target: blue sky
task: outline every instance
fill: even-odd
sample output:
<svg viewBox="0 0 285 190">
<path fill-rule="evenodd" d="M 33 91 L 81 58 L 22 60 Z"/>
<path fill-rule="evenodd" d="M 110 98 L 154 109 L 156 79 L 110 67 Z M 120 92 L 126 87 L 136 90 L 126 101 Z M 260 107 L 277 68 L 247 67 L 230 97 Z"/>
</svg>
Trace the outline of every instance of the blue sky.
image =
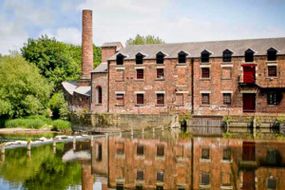
<svg viewBox="0 0 285 190">
<path fill-rule="evenodd" d="M 253 38 L 280 37 L 285 37 L 285 0 L 206 0 L 202 1 L 192 0 L 0 0 L 0 54 L 6 54 L 11 50 L 18 50 L 26 42 L 28 38 L 36 38 L 44 34 L 52 36 L 61 41 L 77 44 L 81 43 L 81 12 L 83 8 L 93 9 L 94 44 L 99 45 L 105 42 L 114 41 L 121 41 L 123 44 L 128 38 L 133 37 L 137 34 L 147 35 L 148 34 L 159 36 L 167 42 L 202 41 Z"/>
</svg>

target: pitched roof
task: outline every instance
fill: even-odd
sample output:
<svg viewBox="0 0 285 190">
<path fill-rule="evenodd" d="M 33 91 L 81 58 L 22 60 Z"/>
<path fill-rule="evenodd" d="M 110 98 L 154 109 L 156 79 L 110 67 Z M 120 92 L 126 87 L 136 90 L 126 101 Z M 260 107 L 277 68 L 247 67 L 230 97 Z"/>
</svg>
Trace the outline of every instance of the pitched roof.
<svg viewBox="0 0 285 190">
<path fill-rule="evenodd" d="M 118 53 L 112 56 L 109 60 L 116 60 L 116 55 L 120 53 L 126 55 L 126 59 L 135 59 L 135 55 L 139 52 L 144 53 L 142 54 L 148 55 L 144 59 L 156 59 L 156 54 L 161 51 L 168 55 L 164 58 L 177 58 L 177 56 L 180 51 L 184 51 L 189 53 L 188 57 L 200 57 L 202 51 L 205 50 L 211 52 L 210 57 L 222 57 L 223 51 L 227 49 L 233 52 L 233 56 L 244 56 L 244 52 L 249 49 L 252 49 L 255 53 L 255 55 L 266 55 L 268 49 L 272 47 L 278 51 L 277 54 L 285 54 L 285 37 L 275 38 L 254 39 L 238 40 L 218 41 L 198 42 L 176 43 L 161 44 L 145 45 L 130 45 L 126 47 L 121 49 Z"/>
<path fill-rule="evenodd" d="M 108 68 L 107 67 L 107 62 L 102 62 L 104 63 L 100 63 L 92 72 L 93 73 L 98 73 L 107 72 Z"/>
<path fill-rule="evenodd" d="M 63 84 L 62 85 L 65 90 L 71 95 L 73 95 L 75 93 L 82 94 L 80 95 L 90 96 L 91 92 L 91 86 L 78 86 L 76 82 L 77 81 L 65 81 L 61 83 Z"/>
</svg>

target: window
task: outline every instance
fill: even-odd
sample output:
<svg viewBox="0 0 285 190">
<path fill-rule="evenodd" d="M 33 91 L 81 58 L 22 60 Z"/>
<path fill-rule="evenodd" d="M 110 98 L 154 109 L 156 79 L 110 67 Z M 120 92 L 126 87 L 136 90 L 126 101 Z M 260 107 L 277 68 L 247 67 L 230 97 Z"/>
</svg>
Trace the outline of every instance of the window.
<svg viewBox="0 0 285 190">
<path fill-rule="evenodd" d="M 117 93 L 116 96 L 116 105 L 119 106 L 123 106 L 124 104 L 124 94 L 122 93 Z"/>
<path fill-rule="evenodd" d="M 97 104 L 102 104 L 102 88 L 99 86 L 97 86 L 96 89 L 96 96 L 97 94 L 96 98 L 97 96 L 96 103 Z"/>
<path fill-rule="evenodd" d="M 230 67 L 222 67 L 222 79 L 231 79 L 232 77 L 232 68 Z"/>
<path fill-rule="evenodd" d="M 96 143 L 96 161 L 101 161 L 102 159 L 102 144 L 100 143 Z"/>
<path fill-rule="evenodd" d="M 226 105 L 231 105 L 231 93 L 223 93 L 223 104 Z"/>
<path fill-rule="evenodd" d="M 232 60 L 232 52 L 230 50 L 226 49 L 223 53 L 223 62 L 231 62 Z"/>
<path fill-rule="evenodd" d="M 247 49 L 249 50 L 245 51 L 245 62 L 253 62 L 254 60 L 254 51 L 251 50 L 251 49 Z"/>
<path fill-rule="evenodd" d="M 268 105 L 279 105 L 279 102 L 280 104 L 282 98 L 282 94 L 279 92 L 269 92 L 267 95 L 267 101 Z"/>
<path fill-rule="evenodd" d="M 275 190 L 277 187 L 277 181 L 273 176 L 269 176 L 271 177 L 267 178 L 267 189 L 271 190 Z"/>
<path fill-rule="evenodd" d="M 162 182 L 164 181 L 164 172 L 163 171 L 159 171 L 158 173 L 157 171 L 157 181 Z"/>
<path fill-rule="evenodd" d="M 176 102 L 175 100 L 176 106 L 183 106 L 184 104 L 184 97 L 183 93 L 176 93 Z"/>
<path fill-rule="evenodd" d="M 163 64 L 164 62 L 164 60 L 165 54 L 164 54 L 161 52 L 160 52 L 156 54 L 156 63 L 159 64 Z"/>
<path fill-rule="evenodd" d="M 229 148 L 227 148 L 223 150 L 223 160 L 228 161 L 232 160 L 231 159 L 231 149 Z"/>
<path fill-rule="evenodd" d="M 162 68 L 158 68 L 157 71 L 157 79 L 164 79 L 164 69 Z"/>
<path fill-rule="evenodd" d="M 162 157 L 164 156 L 164 145 L 160 144 L 161 145 L 157 145 L 157 156 Z"/>
<path fill-rule="evenodd" d="M 143 156 L 144 154 L 144 146 L 140 144 L 138 144 L 137 147 L 137 156 Z"/>
<path fill-rule="evenodd" d="M 124 190 L 124 184 L 118 183 L 116 185 L 116 190 Z"/>
<path fill-rule="evenodd" d="M 144 55 L 140 53 L 139 52 L 136 56 L 136 64 L 143 64 L 143 61 Z"/>
<path fill-rule="evenodd" d="M 202 70 L 201 69 L 202 74 L 202 78 L 208 78 L 206 79 L 210 78 L 210 68 L 206 67 L 208 68 L 201 68 Z"/>
<path fill-rule="evenodd" d="M 269 65 L 271 66 L 267 66 L 268 70 L 268 77 L 277 77 L 277 66 L 275 65 Z"/>
<path fill-rule="evenodd" d="M 200 185 L 210 185 L 210 174 L 207 172 L 202 172 L 200 178 Z"/>
<path fill-rule="evenodd" d="M 121 54 L 118 54 L 116 58 L 116 64 L 119 65 L 123 65 L 125 56 Z"/>
<path fill-rule="evenodd" d="M 178 63 L 186 63 L 186 59 L 187 55 L 185 52 L 182 51 L 178 53 Z"/>
<path fill-rule="evenodd" d="M 209 58 L 210 54 L 207 50 L 204 50 L 201 54 L 201 62 L 204 63 L 208 63 L 209 62 Z"/>
<path fill-rule="evenodd" d="M 156 94 L 157 98 L 157 105 L 164 105 L 164 94 L 162 93 L 160 94 Z"/>
<path fill-rule="evenodd" d="M 144 103 L 144 94 L 139 94 L 135 95 L 137 96 L 137 105 L 143 105 Z"/>
<path fill-rule="evenodd" d="M 144 79 L 144 69 L 136 69 L 137 75 L 137 79 Z"/>
<path fill-rule="evenodd" d="M 164 189 L 163 186 L 158 185 L 157 187 L 156 185 L 156 190 L 163 190 Z"/>
<path fill-rule="evenodd" d="M 136 185 L 135 190 L 143 190 L 143 186 L 141 185 Z"/>
<path fill-rule="evenodd" d="M 137 178 L 135 179 L 140 180 L 144 180 L 144 172 L 140 170 L 138 170 L 137 173 Z"/>
<path fill-rule="evenodd" d="M 124 153 L 124 143 L 122 142 L 116 142 L 117 154 L 118 155 L 123 155 Z"/>
<path fill-rule="evenodd" d="M 273 49 L 275 48 L 271 48 L 267 50 L 267 60 L 270 61 L 276 61 L 277 59 L 277 50 Z"/>
<path fill-rule="evenodd" d="M 202 104 L 206 105 L 210 104 L 210 97 L 209 93 L 202 93 Z"/>
<path fill-rule="evenodd" d="M 210 152 L 209 148 L 202 148 L 202 152 L 201 157 L 203 159 L 208 159 L 206 160 L 210 159 Z"/>
</svg>

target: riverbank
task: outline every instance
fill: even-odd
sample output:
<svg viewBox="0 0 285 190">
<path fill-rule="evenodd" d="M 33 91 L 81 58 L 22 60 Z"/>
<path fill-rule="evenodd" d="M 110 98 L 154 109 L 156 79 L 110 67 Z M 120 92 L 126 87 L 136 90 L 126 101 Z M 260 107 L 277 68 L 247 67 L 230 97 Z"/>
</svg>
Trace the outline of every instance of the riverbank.
<svg viewBox="0 0 285 190">
<path fill-rule="evenodd" d="M 53 131 L 49 130 L 51 129 L 37 129 L 21 128 L 4 128 L 0 129 L 0 135 L 32 135 L 49 134 L 58 134 L 61 132 Z"/>
</svg>

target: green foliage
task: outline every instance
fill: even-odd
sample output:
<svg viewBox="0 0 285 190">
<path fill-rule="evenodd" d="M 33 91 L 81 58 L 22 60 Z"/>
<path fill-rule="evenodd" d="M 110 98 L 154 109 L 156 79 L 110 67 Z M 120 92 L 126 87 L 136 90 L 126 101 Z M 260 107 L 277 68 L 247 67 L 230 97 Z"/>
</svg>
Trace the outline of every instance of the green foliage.
<svg viewBox="0 0 285 190">
<path fill-rule="evenodd" d="M 21 50 L 23 56 L 28 62 L 32 63 L 38 67 L 42 75 L 47 78 L 49 82 L 52 82 L 55 86 L 55 90 L 59 89 L 62 81 L 71 80 L 76 80 L 80 77 L 81 53 L 81 47 L 76 45 L 68 44 L 58 41 L 54 38 L 50 38 L 46 35 L 36 39 L 29 39 L 28 41 Z M 94 47 L 94 55 L 95 65 L 99 64 L 101 60 L 101 52 L 100 48 Z"/>
<path fill-rule="evenodd" d="M 26 149 L 21 149 L 7 150 L 6 153 L 5 162 L 0 165 L 0 175 L 5 181 L 9 181 L 9 183 L 13 184 L 13 188 L 18 189 L 32 190 L 36 189 L 47 190 L 49 189 L 64 190 L 76 185 L 79 185 L 81 180 L 81 168 L 79 162 L 67 163 L 63 163 L 61 158 L 64 153 L 60 146 L 57 150 L 56 154 L 54 154 L 51 146 L 43 146 L 39 147 L 34 147 L 32 151 L 32 156 L 29 158 L 27 155 Z"/>
<path fill-rule="evenodd" d="M 180 113 L 178 117 L 179 117 L 179 122 L 180 124 L 185 121 L 187 121 L 191 119 L 191 114 L 188 112 L 184 113 Z"/>
<path fill-rule="evenodd" d="M 71 130 L 71 123 L 69 121 L 61 120 L 54 120 L 52 123 L 53 127 L 52 129 L 56 131 L 66 132 L 70 132 Z"/>
<path fill-rule="evenodd" d="M 138 34 L 137 34 L 135 38 L 131 38 L 127 40 L 126 45 L 135 45 L 152 44 L 161 44 L 166 43 L 163 40 L 158 37 L 156 37 L 152 35 L 142 36 Z"/>
<path fill-rule="evenodd" d="M 5 124 L 6 128 L 16 128 L 18 127 L 22 128 L 26 128 L 39 129 L 43 127 L 47 124 L 46 122 L 40 119 L 34 119 L 22 118 L 20 119 L 15 119 L 6 121 Z"/>
<path fill-rule="evenodd" d="M 54 93 L 49 102 L 49 107 L 52 112 L 52 118 L 55 119 L 59 119 L 59 118 L 63 119 L 67 119 L 69 114 L 67 102 L 65 101 L 64 96 L 62 92 L 56 92 L 58 93 Z"/>
<path fill-rule="evenodd" d="M 5 118 L 12 118 L 30 115 L 43 113 L 47 106 L 48 101 L 51 91 L 51 87 L 46 80 L 39 74 L 39 70 L 34 66 L 28 63 L 19 55 L 15 55 L 5 56 L 0 58 L 0 117 Z"/>
</svg>

